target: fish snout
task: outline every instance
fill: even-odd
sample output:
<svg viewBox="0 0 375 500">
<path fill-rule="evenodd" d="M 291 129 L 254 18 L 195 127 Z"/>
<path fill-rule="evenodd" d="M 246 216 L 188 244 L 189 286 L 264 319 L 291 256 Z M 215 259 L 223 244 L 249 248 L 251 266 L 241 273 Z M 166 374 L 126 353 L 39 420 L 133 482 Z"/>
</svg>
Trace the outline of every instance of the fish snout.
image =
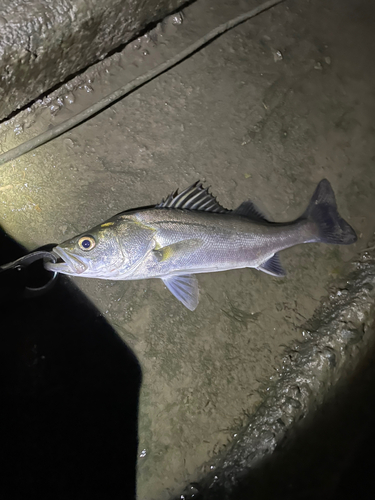
<svg viewBox="0 0 375 500">
<path fill-rule="evenodd" d="M 88 266 L 84 263 L 82 259 L 74 255 L 72 255 L 65 250 L 59 246 L 53 247 L 52 253 L 56 258 L 56 262 L 45 262 L 44 266 L 47 270 L 55 272 L 59 272 L 65 274 L 82 274 L 87 270 Z"/>
</svg>

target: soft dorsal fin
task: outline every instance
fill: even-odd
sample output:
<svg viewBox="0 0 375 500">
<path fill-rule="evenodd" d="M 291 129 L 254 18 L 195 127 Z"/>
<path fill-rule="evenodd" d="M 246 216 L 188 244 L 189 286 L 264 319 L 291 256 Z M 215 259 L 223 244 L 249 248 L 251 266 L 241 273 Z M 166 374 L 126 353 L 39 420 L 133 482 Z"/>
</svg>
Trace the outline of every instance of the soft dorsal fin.
<svg viewBox="0 0 375 500">
<path fill-rule="evenodd" d="M 196 210 L 219 213 L 228 213 L 232 211 L 223 208 L 208 191 L 208 188 L 204 189 L 201 182 L 199 180 L 179 194 L 178 191 L 170 195 L 154 208 L 172 208 L 179 209 Z"/>
<path fill-rule="evenodd" d="M 234 214 L 243 216 L 251 219 L 255 221 L 259 221 L 268 222 L 266 218 L 258 208 L 249 200 L 244 202 L 237 208 L 232 212 Z"/>
</svg>

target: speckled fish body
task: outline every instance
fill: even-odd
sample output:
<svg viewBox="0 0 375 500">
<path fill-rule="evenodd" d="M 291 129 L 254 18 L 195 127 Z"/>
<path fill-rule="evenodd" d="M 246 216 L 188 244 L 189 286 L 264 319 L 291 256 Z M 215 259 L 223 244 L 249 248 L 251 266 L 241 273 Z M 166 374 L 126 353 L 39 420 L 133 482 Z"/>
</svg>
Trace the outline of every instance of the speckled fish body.
<svg viewBox="0 0 375 500">
<path fill-rule="evenodd" d="M 154 208 L 128 211 L 117 215 L 102 224 L 55 247 L 54 252 L 61 261 L 56 263 L 45 263 L 48 269 L 70 275 L 117 280 L 135 280 L 153 278 L 160 278 L 174 295 L 190 310 L 194 310 L 198 304 L 199 296 L 197 281 L 192 275 L 247 267 L 258 269 L 275 276 L 285 275 L 277 252 L 301 243 L 318 242 L 341 244 L 350 244 L 356 240 L 355 231 L 338 215 L 334 194 L 328 181 L 324 180 L 318 185 L 307 209 L 301 217 L 290 223 L 270 223 L 250 201 L 244 202 L 234 211 L 225 210 L 198 182 L 179 194 L 175 193 Z"/>
</svg>

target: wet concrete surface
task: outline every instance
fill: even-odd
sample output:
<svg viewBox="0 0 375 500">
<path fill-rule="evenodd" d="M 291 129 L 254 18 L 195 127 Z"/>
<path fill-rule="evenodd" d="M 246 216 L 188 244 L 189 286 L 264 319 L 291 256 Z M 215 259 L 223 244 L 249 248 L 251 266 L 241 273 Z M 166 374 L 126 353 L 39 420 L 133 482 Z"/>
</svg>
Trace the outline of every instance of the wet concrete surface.
<svg viewBox="0 0 375 500">
<path fill-rule="evenodd" d="M 365 483 L 374 492 L 375 482 L 360 469 L 361 455 L 365 456 L 373 441 L 373 425 L 375 421 L 375 410 L 371 402 L 374 393 L 373 368 L 375 344 L 375 255 L 374 248 L 350 265 L 352 271 L 341 282 L 337 280 L 330 288 L 330 293 L 305 326 L 304 334 L 305 340 L 291 345 L 285 350 L 285 356 L 277 377 L 264 393 L 264 401 L 250 418 L 248 423 L 199 486 L 194 484 L 195 496 L 189 495 L 190 485 L 184 494 L 184 498 L 225 499 L 246 498 L 245 493 L 251 494 L 251 498 L 353 498 L 346 495 L 342 485 L 347 484 L 348 492 L 363 489 Z M 369 465 L 374 463 L 373 457 L 368 457 Z M 363 476 L 363 484 L 357 480 Z"/>
<path fill-rule="evenodd" d="M 2 0 L 0 7 L 0 71 L 2 76 L 0 86 L 0 121 L 8 117 L 14 111 L 38 98 L 44 93 L 84 68 L 104 57 L 113 50 L 129 41 L 148 26 L 162 19 L 183 4 L 184 0 L 152 0 L 148 1 L 128 0 L 85 1 L 75 0 L 34 0 L 24 1 Z"/>
<path fill-rule="evenodd" d="M 115 282 L 75 279 L 73 283 L 85 293 L 139 359 L 143 375 L 139 409 L 138 494 L 139 499 L 168 499 L 181 492 L 184 486 L 210 472 L 221 453 L 255 414 L 279 375 L 287 347 L 304 340 L 305 325 L 337 279 L 343 279 L 351 268 L 348 263 L 370 245 L 374 230 L 375 149 L 373 139 L 375 107 L 373 85 L 375 69 L 370 63 L 375 46 L 371 23 L 371 6 L 366 2 L 334 1 L 330 3 L 289 1 L 244 24 L 215 41 L 188 60 L 79 127 L 43 147 L 1 168 L 0 209 L 2 223 L 7 232 L 28 249 L 69 238 L 125 209 L 156 203 L 178 187 L 182 188 L 199 179 L 207 182 L 224 207 L 233 208 L 250 197 L 271 220 L 288 221 L 302 214 L 316 185 L 324 176 L 330 180 L 335 191 L 340 212 L 358 232 L 359 242 L 349 247 L 307 245 L 284 251 L 280 257 L 288 275 L 282 280 L 249 269 L 199 276 L 201 303 L 194 313 L 185 310 L 159 281 Z M 220 23 L 255 6 L 255 2 L 214 2 L 203 0 L 188 7 L 183 16 L 171 19 L 93 68 L 0 127 L 1 144 L 4 151 L 67 118 L 182 49 Z M 328 391 L 333 382 L 328 381 L 314 390 Z M 357 356 L 362 353 L 359 342 Z"/>
<path fill-rule="evenodd" d="M 375 414 L 372 402 L 375 393 L 374 382 L 374 345 L 372 347 L 350 378 L 345 377 L 345 384 L 339 384 L 324 402 L 310 413 L 310 418 L 306 418 L 295 424 L 276 449 L 244 474 L 238 475 L 231 485 L 209 488 L 207 484 L 194 485 L 195 498 L 200 498 L 221 500 L 226 499 L 303 499 L 310 500 L 318 498 L 328 500 L 349 499 L 354 497 L 373 498 L 375 493 L 375 483 L 372 472 L 375 460 L 371 451 L 375 442 L 374 428 Z M 237 475 L 232 470 L 233 478 Z M 191 498 L 188 493 L 184 498 Z"/>
</svg>

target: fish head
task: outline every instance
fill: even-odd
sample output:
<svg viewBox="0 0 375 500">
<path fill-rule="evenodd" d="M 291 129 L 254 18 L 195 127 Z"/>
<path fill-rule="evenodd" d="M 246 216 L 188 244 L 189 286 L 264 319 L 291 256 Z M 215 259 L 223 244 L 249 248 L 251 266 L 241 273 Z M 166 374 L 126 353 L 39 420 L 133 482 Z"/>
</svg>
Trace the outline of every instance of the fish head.
<svg viewBox="0 0 375 500">
<path fill-rule="evenodd" d="M 117 232 L 112 223 L 107 223 L 96 227 L 87 232 L 74 237 L 53 248 L 52 252 L 57 259 L 56 263 L 46 262 L 45 266 L 48 270 L 73 276 L 92 277 L 109 279 L 117 277 L 126 264 L 126 256 L 123 252 L 119 241 Z"/>
</svg>

